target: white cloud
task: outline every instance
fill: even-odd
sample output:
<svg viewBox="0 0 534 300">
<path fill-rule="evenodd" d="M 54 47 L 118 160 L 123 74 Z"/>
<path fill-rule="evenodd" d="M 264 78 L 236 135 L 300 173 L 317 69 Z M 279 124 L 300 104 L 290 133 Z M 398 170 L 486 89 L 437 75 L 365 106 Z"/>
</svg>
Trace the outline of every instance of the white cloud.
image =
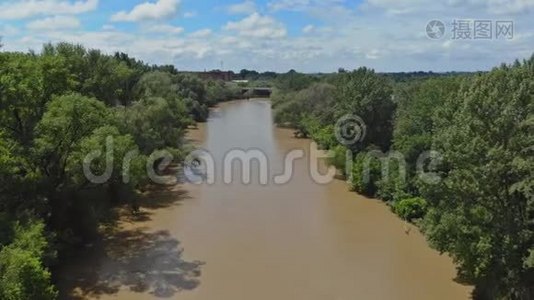
<svg viewBox="0 0 534 300">
<path fill-rule="evenodd" d="M 371 50 L 364 54 L 367 59 L 374 60 L 379 59 L 380 57 L 381 51 L 377 49 L 371 49 Z"/>
<path fill-rule="evenodd" d="M 311 33 L 313 30 L 314 32 L 315 26 L 310 24 L 310 25 L 305 26 L 302 30 L 303 33 Z"/>
<path fill-rule="evenodd" d="M 394 15 L 432 11 L 438 13 L 458 11 L 465 12 L 470 11 L 473 15 L 489 13 L 495 15 L 510 14 L 508 15 L 519 14 L 523 14 L 531 11 L 534 7 L 534 0 L 450 0 L 437 2 L 430 0 L 413 0 L 409 1 L 383 0 L 366 0 L 362 6 L 364 9 L 373 8 L 379 8 L 390 14 Z"/>
<path fill-rule="evenodd" d="M 112 31 L 116 29 L 113 25 L 109 24 L 106 24 L 102 25 L 102 30 L 107 31 Z"/>
<path fill-rule="evenodd" d="M 418 0 L 406 1 L 384 0 L 367 0 L 361 5 L 365 8 L 378 8 L 383 10 L 390 14 L 403 14 L 412 12 L 419 9 L 423 8 L 427 5 L 433 4 L 428 0 Z M 440 5 L 438 2 L 433 5 Z M 447 0 L 450 1 L 458 1 L 456 0 Z"/>
<path fill-rule="evenodd" d="M 189 37 L 196 38 L 204 38 L 210 36 L 212 34 L 212 30 L 210 29 L 203 29 L 194 32 L 190 34 L 189 33 Z"/>
<path fill-rule="evenodd" d="M 490 12 L 497 14 L 514 14 L 531 12 L 534 7 L 534 0 L 489 0 L 489 8 Z"/>
<path fill-rule="evenodd" d="M 228 6 L 227 11 L 232 14 L 251 14 L 255 12 L 256 12 L 256 4 L 252 1 L 248 0 L 241 3 L 235 4 Z"/>
<path fill-rule="evenodd" d="M 197 16 L 198 15 L 196 11 L 187 11 L 189 12 L 185 12 L 183 15 L 184 18 L 192 18 Z"/>
<path fill-rule="evenodd" d="M 321 7 L 328 8 L 337 5 L 343 4 L 344 0 L 273 0 L 268 3 L 268 7 L 274 11 L 282 10 L 297 11 L 304 11 L 314 7 Z"/>
<path fill-rule="evenodd" d="M 1 31 L 2 35 L 15 35 L 19 33 L 20 32 L 18 28 L 14 26 L 7 24 L 6 25 L 2 25 L 0 28 L 0 33 Z"/>
<path fill-rule="evenodd" d="M 34 31 L 40 31 L 61 30 L 65 30 L 79 28 L 80 26 L 80 22 L 77 18 L 70 16 L 56 16 L 54 17 L 50 17 L 33 21 L 27 24 L 27 28 Z"/>
<path fill-rule="evenodd" d="M 228 22 L 224 28 L 231 31 L 236 31 L 239 35 L 247 37 L 264 38 L 279 38 L 287 36 L 287 31 L 284 25 L 273 18 L 268 16 L 263 16 L 258 13 L 254 13 L 238 22 Z"/>
<path fill-rule="evenodd" d="M 155 20 L 168 19 L 172 18 L 176 16 L 179 10 L 180 0 L 159 0 L 156 2 L 145 2 L 134 7 L 130 12 L 122 11 L 115 14 L 111 17 L 111 20 L 117 22 L 133 22 L 149 20 Z"/>
<path fill-rule="evenodd" d="M 307 7 L 311 4 L 311 0 L 278 0 L 276 1 L 272 1 L 268 3 L 269 8 L 273 10 L 298 10 Z"/>
<path fill-rule="evenodd" d="M 20 1 L 15 1 L 5 2 L 0 4 L 0 19 L 22 19 L 40 15 L 58 15 L 79 14 L 95 10 L 98 6 L 99 0 L 86 0 L 72 2 L 70 1 L 48 0 L 24 0 Z"/>
<path fill-rule="evenodd" d="M 157 33 L 176 34 L 179 34 L 183 32 L 185 28 L 170 25 L 162 24 L 158 24 L 156 25 L 152 25 L 145 29 L 147 30 L 145 31 Z"/>
</svg>

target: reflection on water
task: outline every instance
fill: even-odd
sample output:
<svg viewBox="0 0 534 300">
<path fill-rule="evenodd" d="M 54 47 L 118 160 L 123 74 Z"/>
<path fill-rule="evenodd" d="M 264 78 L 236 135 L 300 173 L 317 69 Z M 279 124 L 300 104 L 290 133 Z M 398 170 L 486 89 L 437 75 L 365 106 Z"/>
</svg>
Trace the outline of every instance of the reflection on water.
<svg viewBox="0 0 534 300">
<path fill-rule="evenodd" d="M 213 185 L 185 185 L 187 195 L 174 193 L 177 202 L 163 206 L 143 206 L 143 211 L 151 213 L 149 217 L 142 220 L 126 222 L 124 228 L 128 232 L 114 238 L 100 258 L 89 257 L 83 261 L 92 266 L 94 278 L 78 286 L 85 286 L 85 296 L 106 299 L 146 299 L 159 298 L 212 300 L 290 299 L 467 299 L 472 288 L 455 283 L 455 269 L 450 259 L 431 250 L 415 228 L 407 234 L 406 225 L 392 214 L 382 202 L 362 197 L 350 192 L 343 181 L 335 181 L 326 185 L 315 184 L 309 175 L 306 159 L 295 161 L 294 175 L 289 183 L 282 185 L 269 184 L 265 186 L 254 183 L 258 176 L 252 171 L 253 183 L 248 185 L 235 181 L 231 184 L 224 184 L 219 180 Z M 295 139 L 290 130 L 277 129 L 272 126 L 272 115 L 269 102 L 257 100 L 226 103 L 215 110 L 208 123 L 191 132 L 192 138 L 196 140 L 214 156 L 216 165 L 220 167 L 225 153 L 232 149 L 260 149 L 268 155 L 271 174 L 279 174 L 283 169 L 283 159 L 286 153 L 294 149 L 308 150 L 310 141 Z M 81 272 L 73 266 L 72 273 Z M 105 289 L 100 291 L 103 281 Z"/>
</svg>

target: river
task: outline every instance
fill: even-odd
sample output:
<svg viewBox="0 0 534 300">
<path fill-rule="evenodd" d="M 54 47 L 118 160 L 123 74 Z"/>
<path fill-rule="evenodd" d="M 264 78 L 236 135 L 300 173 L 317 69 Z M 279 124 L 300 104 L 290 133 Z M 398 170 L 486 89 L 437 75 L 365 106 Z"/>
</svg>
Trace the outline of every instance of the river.
<svg viewBox="0 0 534 300">
<path fill-rule="evenodd" d="M 308 150 L 311 141 L 294 138 L 291 130 L 273 127 L 270 102 L 261 100 L 227 102 L 213 110 L 209 122 L 190 132 L 190 137 L 214 156 L 217 168 L 221 169 L 223 155 L 233 149 L 257 149 L 265 153 L 269 161 L 269 184 L 259 184 L 256 172 L 252 172 L 252 183 L 247 185 L 237 181 L 224 184 L 219 176 L 213 185 L 182 184 L 156 192 L 142 206 L 143 216 L 135 219 L 125 218 L 105 242 L 104 249 L 87 255 L 63 271 L 63 281 L 76 298 L 123 299 L 149 299 L 156 298 L 212 300 L 289 299 L 321 300 L 386 299 L 468 299 L 472 288 L 455 282 L 455 268 L 450 258 L 431 249 L 419 231 L 397 218 L 382 201 L 365 198 L 349 191 L 347 184 L 339 179 L 327 184 L 314 183 L 309 174 L 309 164 L 305 158 L 295 161 L 293 175 L 287 184 L 275 184 L 270 177 L 283 171 L 285 154 L 294 149 Z"/>
</svg>

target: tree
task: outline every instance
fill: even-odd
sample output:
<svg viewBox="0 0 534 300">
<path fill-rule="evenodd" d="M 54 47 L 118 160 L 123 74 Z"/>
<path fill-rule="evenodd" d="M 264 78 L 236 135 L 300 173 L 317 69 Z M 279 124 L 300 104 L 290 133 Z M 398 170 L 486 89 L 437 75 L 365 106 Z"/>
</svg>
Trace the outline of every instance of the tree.
<svg viewBox="0 0 534 300">
<path fill-rule="evenodd" d="M 45 56 L 39 56 L 17 53 L 0 53 L 0 62 L 2 66 L 0 70 L 0 106 L 6 109 L 0 110 L 0 126 L 14 139 L 24 146 L 28 146 L 33 138 L 33 131 L 36 124 L 42 116 L 47 104 L 54 95 L 60 95 L 72 89 L 73 85 L 65 62 L 61 57 Z"/>
<path fill-rule="evenodd" d="M 138 99 L 157 98 L 164 98 L 172 109 L 176 108 L 175 114 L 179 112 L 183 104 L 186 106 L 190 116 L 197 122 L 201 122 L 206 120 L 209 112 L 208 107 L 210 104 L 206 97 L 206 90 L 203 82 L 197 77 L 185 75 L 175 75 L 165 72 L 156 71 L 145 74 L 136 87 L 136 92 Z"/>
<path fill-rule="evenodd" d="M 85 95 L 91 96 L 103 101 L 110 106 L 119 104 L 126 96 L 126 90 L 132 77 L 135 75 L 135 71 L 127 67 L 125 63 L 117 61 L 112 57 L 104 55 L 99 50 L 91 50 L 87 52 L 85 59 L 87 62 L 88 70 L 86 71 L 87 77 L 82 84 L 80 92 Z"/>
<path fill-rule="evenodd" d="M 436 133 L 433 139 L 433 148 L 444 156 L 440 171 L 443 177 L 439 185 L 423 186 L 425 198 L 429 200 L 430 210 L 425 220 L 424 229 L 432 245 L 441 251 L 448 251 L 458 264 L 461 276 L 477 284 L 477 292 L 480 296 L 493 299 L 527 299 L 532 282 L 533 266 L 528 263 L 534 244 L 534 198 L 532 192 L 534 188 L 534 160 L 532 156 L 534 108 L 533 94 L 534 88 L 534 69 L 531 61 L 516 67 L 504 66 L 485 75 L 477 76 L 472 84 L 465 85 L 456 96 L 449 98 L 439 110 L 435 119 Z"/>
<path fill-rule="evenodd" d="M 279 89 L 285 92 L 292 91 L 298 91 L 306 88 L 317 80 L 311 76 L 305 74 L 299 73 L 294 70 L 290 70 L 288 73 L 282 74 L 278 76 L 275 80 L 275 86 Z"/>
<path fill-rule="evenodd" d="M 275 113 L 275 122 L 281 125 L 285 125 L 297 129 L 297 135 L 304 137 L 311 135 L 315 138 L 319 138 L 319 135 L 328 140 L 334 139 L 334 131 L 332 126 L 327 130 L 323 130 L 325 126 L 332 125 L 334 111 L 335 86 L 325 83 L 314 83 L 307 88 L 296 92 L 288 92 L 284 93 L 280 90 L 276 89 L 272 96 Z M 330 137 L 325 137 L 326 133 Z M 332 145 L 322 145 L 328 147 Z"/>
<path fill-rule="evenodd" d="M 107 125 L 94 130 L 91 135 L 83 139 L 80 143 L 69 159 L 67 167 L 72 178 L 72 182 L 77 186 L 84 186 L 88 185 L 99 186 L 106 186 L 109 194 L 110 202 L 118 203 L 119 192 L 123 186 L 128 186 L 136 189 L 147 182 L 146 165 L 146 157 L 140 153 L 139 149 L 132 136 L 121 134 L 117 128 L 113 126 Z M 90 153 L 98 154 L 89 161 L 85 161 Z M 86 174 L 88 168 L 91 174 Z"/>
<path fill-rule="evenodd" d="M 39 174 L 35 169 L 29 157 L 25 155 L 20 155 L 23 153 L 21 145 L 9 138 L 0 129 L 0 212 L 7 212 L 11 214 L 15 214 L 21 211 L 30 209 L 36 212 L 43 212 L 43 201 L 38 196 L 38 184 L 41 178 Z"/>
<path fill-rule="evenodd" d="M 36 299 L 51 300 L 57 298 L 57 292 L 51 282 L 51 273 L 43 266 L 43 259 L 47 254 L 48 243 L 44 235 L 44 224 L 40 222 L 34 222 L 24 226 L 19 223 L 14 223 L 13 234 L 13 241 L 0 249 L 0 285 L 0 299 L 15 300 Z"/>
<path fill-rule="evenodd" d="M 3 109 L 0 112 L 0 128 L 4 129 L 10 136 L 27 147 L 33 138 L 33 130 L 36 124 L 40 119 L 45 110 L 46 104 L 50 99 L 52 95 L 61 93 L 68 89 L 66 71 L 61 60 L 42 58 L 26 54 L 12 53 L 0 53 L 0 63 L 2 67 L 0 70 L 0 105 Z"/>
<path fill-rule="evenodd" d="M 76 173 L 77 169 L 72 168 L 73 153 L 79 148 L 81 142 L 92 134 L 95 129 L 111 123 L 110 113 L 105 104 L 95 99 L 82 96 L 78 94 L 69 94 L 64 96 L 56 97 L 50 102 L 45 113 L 36 128 L 36 135 L 34 151 L 35 160 L 37 167 L 44 176 L 41 189 L 41 193 L 48 199 L 49 217 L 49 223 L 55 229 L 64 229 L 65 226 L 69 226 L 68 210 L 72 209 L 71 204 L 75 203 L 74 195 L 65 195 L 66 192 L 76 191 Z"/>
<path fill-rule="evenodd" d="M 71 94 L 54 98 L 49 104 L 47 110 L 42 119 L 37 126 L 36 130 L 37 134 L 35 152 L 40 161 L 40 166 L 49 181 L 49 186 L 54 189 L 66 183 L 68 179 L 67 164 L 72 153 L 83 139 L 91 134 L 94 130 L 111 122 L 111 114 L 102 102 L 95 99 L 82 96 L 78 94 Z"/>
<path fill-rule="evenodd" d="M 377 184 L 378 188 L 377 196 L 387 201 L 398 201 L 420 196 L 417 186 L 418 178 L 416 173 L 417 161 L 420 156 L 431 149 L 434 126 L 433 117 L 437 109 L 450 97 L 455 97 L 462 83 L 468 79 L 463 76 L 451 76 L 445 77 L 433 78 L 400 84 L 395 94 L 397 106 L 395 116 L 393 139 L 393 148 L 402 154 L 406 164 L 406 178 L 399 178 L 398 165 L 393 165 L 387 178 L 382 178 Z"/>
<path fill-rule="evenodd" d="M 172 107 L 167 100 L 157 97 L 151 97 L 135 103 L 129 107 L 121 107 L 116 109 L 117 121 L 117 126 L 125 133 L 131 134 L 143 153 L 147 155 L 151 154 L 153 151 L 168 148 L 178 149 L 182 146 L 185 129 L 192 121 L 189 119 L 187 110 L 184 104 L 178 101 L 172 101 Z"/>
<path fill-rule="evenodd" d="M 56 45 L 48 44 L 44 45 L 42 59 L 49 58 L 62 59 L 69 70 L 68 75 L 62 78 L 68 78 L 70 85 L 70 90 L 99 99 L 109 105 L 126 104 L 132 102 L 132 91 L 133 87 L 140 77 L 140 73 L 144 70 L 143 66 L 124 56 L 110 56 L 102 54 L 99 50 L 92 49 L 88 50 L 82 46 L 66 43 L 60 43 Z"/>
<path fill-rule="evenodd" d="M 353 114 L 362 118 L 365 123 L 367 130 L 365 140 L 353 146 L 352 150 L 357 151 L 365 148 L 370 145 L 375 145 L 379 147 L 383 150 L 387 150 L 390 147 L 393 128 L 393 116 L 395 108 L 395 104 L 392 100 L 392 88 L 388 82 L 378 75 L 372 70 L 365 68 L 361 68 L 352 72 L 339 74 L 335 81 L 337 87 L 336 100 L 336 119 L 348 114 Z"/>
<path fill-rule="evenodd" d="M 395 116 L 395 124 L 393 140 L 394 148 L 402 153 L 406 158 L 408 163 L 412 166 L 414 166 L 419 155 L 423 152 L 431 149 L 433 129 L 434 129 L 433 118 L 436 109 L 442 106 L 445 101 L 451 97 L 456 97 L 456 93 L 459 89 L 462 83 L 468 79 L 461 77 L 445 77 L 441 78 L 434 78 L 409 84 L 398 92 L 397 108 Z"/>
</svg>

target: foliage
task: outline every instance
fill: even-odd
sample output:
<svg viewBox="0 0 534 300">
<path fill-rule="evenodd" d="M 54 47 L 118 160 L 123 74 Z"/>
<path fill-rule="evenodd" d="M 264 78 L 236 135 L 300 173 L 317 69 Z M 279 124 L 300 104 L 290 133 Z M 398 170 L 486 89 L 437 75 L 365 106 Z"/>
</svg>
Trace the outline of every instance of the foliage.
<svg viewBox="0 0 534 300">
<path fill-rule="evenodd" d="M 36 127 L 36 132 L 35 149 L 36 155 L 39 159 L 39 167 L 46 176 L 50 188 L 54 189 L 66 182 L 68 182 L 71 175 L 67 166 L 73 152 L 79 145 L 82 140 L 92 134 L 94 130 L 111 122 L 111 115 L 103 103 L 93 98 L 89 98 L 78 94 L 68 94 L 68 95 L 57 97 L 49 103 L 47 110 L 42 119 Z"/>
<path fill-rule="evenodd" d="M 22 151 L 22 147 L 17 143 L 11 139 L 6 137 L 7 135 L 0 131 L 0 214 L 7 211 L 12 212 L 17 212 L 26 209 L 41 210 L 41 204 L 36 201 L 36 187 L 37 183 L 40 179 L 39 175 L 33 168 L 27 157 L 21 155 Z"/>
<path fill-rule="evenodd" d="M 528 275 L 533 271 L 526 263 L 534 241 L 532 224 L 534 210 L 532 193 L 533 187 L 534 162 L 532 153 L 534 104 L 533 59 L 513 67 L 503 66 L 487 74 L 476 77 L 472 83 L 465 86 L 458 92 L 458 97 L 449 99 L 437 113 L 435 123 L 437 128 L 432 146 L 444 156 L 440 169 L 443 178 L 438 185 L 423 187 L 425 198 L 429 199 L 430 209 L 424 228 L 431 243 L 440 250 L 449 252 L 458 264 L 464 277 L 475 282 L 484 296 L 492 299 L 525 297 L 528 293 Z"/>
<path fill-rule="evenodd" d="M 457 96 L 455 94 L 464 80 L 460 77 L 445 77 L 443 78 L 432 78 L 424 81 L 402 86 L 397 94 L 397 106 L 393 138 L 394 148 L 404 154 L 408 163 L 411 167 L 415 166 L 416 160 L 421 153 L 431 148 L 433 130 L 434 126 L 432 117 L 436 109 L 443 105 L 446 99 Z"/>
<path fill-rule="evenodd" d="M 418 197 L 414 197 L 416 198 L 411 198 L 403 199 L 394 203 L 393 209 L 399 216 L 408 221 L 412 221 L 416 219 L 419 219 L 425 216 L 427 208 L 427 203 L 425 199 Z"/>
<path fill-rule="evenodd" d="M 329 164 L 335 167 L 343 173 L 343 175 L 347 175 L 349 174 L 345 174 L 347 166 L 346 167 L 347 157 L 347 151 L 349 151 L 345 146 L 341 145 L 337 145 L 335 146 L 330 148 L 332 152 L 333 156 L 328 161 Z"/>
<path fill-rule="evenodd" d="M 168 102 L 170 109 L 180 110 L 182 105 L 185 105 L 190 116 L 196 121 L 201 122 L 206 120 L 208 116 L 208 107 L 214 104 L 213 100 L 208 100 L 205 85 L 199 78 L 188 75 L 175 74 L 159 71 L 155 71 L 146 74 L 142 77 L 135 88 L 137 99 L 162 98 Z M 179 114 L 179 111 L 174 112 Z"/>
<path fill-rule="evenodd" d="M 276 78 L 274 82 L 275 87 L 285 92 L 290 91 L 297 91 L 302 90 L 310 86 L 314 82 L 316 81 L 315 78 L 305 74 L 299 73 L 294 70 L 290 70 L 290 71 L 284 74 L 279 74 Z"/>
<path fill-rule="evenodd" d="M 385 201 L 392 202 L 398 201 L 416 194 L 411 188 L 413 184 L 410 182 L 410 178 L 399 168 L 407 168 L 401 165 L 399 161 L 391 158 L 389 162 L 387 176 L 382 175 L 379 180 L 375 183 L 377 187 L 377 192 L 376 196 Z"/>
<path fill-rule="evenodd" d="M 333 113 L 332 109 L 334 100 L 334 93 L 335 87 L 329 84 L 323 83 L 315 83 L 305 89 L 297 92 L 291 92 L 284 94 L 276 88 L 272 96 L 273 105 L 275 109 L 275 122 L 279 124 L 297 128 L 297 136 L 307 137 L 313 132 L 317 138 L 321 135 L 321 139 L 316 139 L 319 143 L 326 143 L 329 145 L 322 145 L 326 148 L 334 145 L 331 141 L 334 137 L 333 125 L 324 132 L 321 127 L 327 125 L 332 121 Z"/>
<path fill-rule="evenodd" d="M 44 45 L 43 50 L 43 57 L 59 57 L 64 61 L 70 76 L 64 76 L 69 79 L 71 90 L 87 96 L 94 97 L 109 105 L 126 104 L 132 101 L 131 87 L 139 80 L 140 70 L 131 67 L 131 61 L 126 61 L 119 56 L 110 56 L 102 54 L 101 51 L 93 49 L 87 50 L 83 46 L 66 43 L 59 43 L 55 45 L 49 44 Z"/>
<path fill-rule="evenodd" d="M 207 104 L 210 106 L 216 105 L 214 104 L 225 101 L 234 99 L 238 99 L 242 97 L 241 92 L 241 88 L 237 85 L 226 83 L 222 81 L 218 81 L 210 80 L 205 83 Z"/>
<path fill-rule="evenodd" d="M 0 253 L 0 298 L 8 300 L 43 299 L 43 300 L 54 299 L 58 296 L 54 287 L 51 283 L 51 275 L 49 271 L 43 267 L 43 259 L 47 253 L 48 243 L 44 235 L 44 223 L 37 222 L 23 226 L 18 223 L 14 223 L 13 233 L 14 237 L 11 243 L 1 248 Z"/>
<path fill-rule="evenodd" d="M 29 145 L 33 137 L 33 129 L 43 114 L 46 107 L 46 103 L 50 100 L 52 95 L 66 91 L 68 88 L 67 75 L 63 60 L 55 58 L 44 57 L 40 58 L 29 54 L 15 53 L 0 53 L 0 105 L 0 126 L 9 136 L 25 146 Z"/>
<path fill-rule="evenodd" d="M 380 159 L 369 156 L 366 152 L 360 152 L 354 159 L 352 168 L 351 179 L 350 183 L 351 189 L 361 194 L 372 197 L 376 195 L 377 190 L 377 186 L 376 184 L 380 179 L 382 175 L 382 170 L 381 163 Z"/>
<path fill-rule="evenodd" d="M 68 173 L 73 173 L 73 182 L 80 186 L 86 184 L 88 180 L 82 169 L 84 159 L 88 153 L 96 151 L 100 154 L 92 160 L 89 167 L 93 175 L 98 176 L 106 173 L 108 166 L 111 162 L 110 177 L 107 181 L 108 184 L 118 184 L 124 180 L 125 162 L 129 168 L 127 178 L 129 179 L 127 183 L 134 187 L 146 181 L 146 174 L 144 174 L 144 164 L 146 159 L 141 155 L 137 146 L 133 138 L 129 135 L 121 135 L 117 128 L 109 125 L 97 128 L 93 131 L 91 135 L 83 139 L 68 161 L 67 165 Z M 130 161 L 124 162 L 130 152 L 133 154 Z"/>
<path fill-rule="evenodd" d="M 118 107 L 115 112 L 118 127 L 125 133 L 132 135 L 143 154 L 148 155 L 157 149 L 170 148 L 178 148 L 182 146 L 183 142 L 182 138 L 188 125 L 192 123 L 184 103 L 176 101 L 171 103 L 163 98 L 156 97 L 146 98 L 128 107 Z"/>
<path fill-rule="evenodd" d="M 354 151 L 362 150 L 371 145 L 376 146 L 383 150 L 387 150 L 390 147 L 393 128 L 393 116 L 395 108 L 391 85 L 372 70 L 365 68 L 361 68 L 352 72 L 339 74 L 336 80 L 336 112 L 335 117 L 340 118 L 346 115 L 351 114 L 360 117 L 364 121 L 366 128 L 366 135 L 364 140 L 352 146 Z"/>
</svg>

